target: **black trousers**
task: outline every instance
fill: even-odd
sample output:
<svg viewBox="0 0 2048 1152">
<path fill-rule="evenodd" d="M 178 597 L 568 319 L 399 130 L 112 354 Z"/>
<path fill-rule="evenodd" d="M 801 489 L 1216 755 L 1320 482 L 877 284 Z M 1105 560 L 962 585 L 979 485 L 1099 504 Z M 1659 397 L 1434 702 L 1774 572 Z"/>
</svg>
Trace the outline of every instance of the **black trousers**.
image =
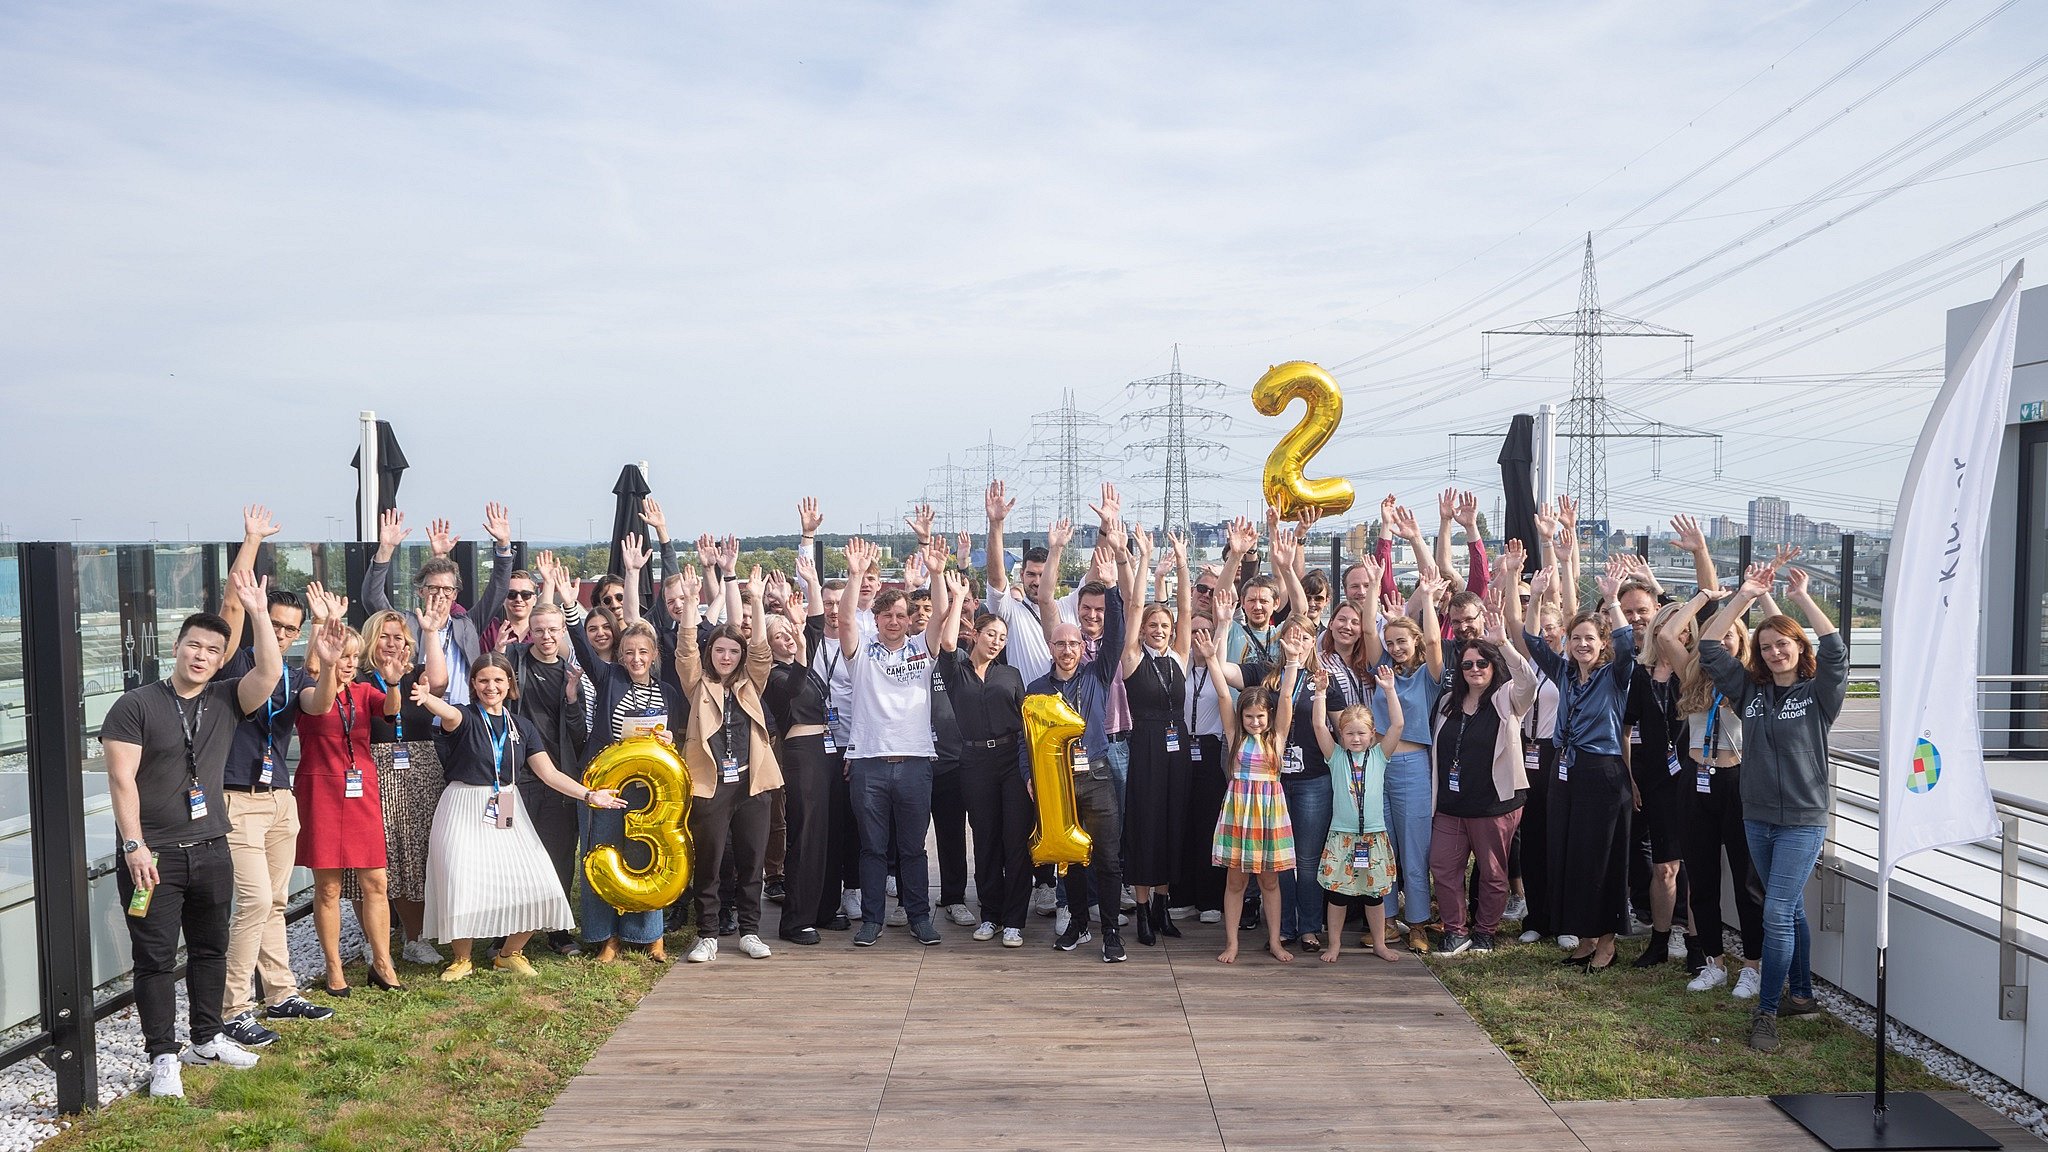
<svg viewBox="0 0 2048 1152">
<path fill-rule="evenodd" d="M 1534 931 L 1543 936 L 1555 935 L 1549 847 L 1552 791 L 1558 753 L 1556 747 L 1546 739 L 1538 743 L 1539 770 L 1529 773 L 1529 790 L 1517 839 L 1528 847 L 1520 856 L 1527 912 L 1522 922 L 1523 931 Z"/>
<path fill-rule="evenodd" d="M 1687 827 L 1685 867 L 1691 878 L 1690 907 L 1704 953 L 1711 958 L 1724 954 L 1725 919 L 1721 900 L 1723 851 L 1732 870 L 1734 895 L 1744 959 L 1761 960 L 1763 945 L 1763 886 L 1750 857 L 1743 820 L 1740 787 L 1740 766 L 1716 768 L 1710 779 L 1711 793 L 1693 793 Z M 1696 787 L 1695 766 L 1687 763 L 1687 785 Z"/>
<path fill-rule="evenodd" d="M 1099 780 L 1093 773 L 1075 776 L 1077 813 L 1092 842 L 1090 863 L 1070 867 L 1065 876 L 1070 899 L 1070 912 L 1075 922 L 1086 925 L 1088 913 L 1085 903 L 1071 898 L 1088 889 L 1092 878 L 1104 931 L 1115 932 L 1120 908 L 1122 881 L 1120 854 L 1122 818 L 1113 780 L 1109 779 L 1106 762 L 1100 769 L 1102 775 Z"/>
<path fill-rule="evenodd" d="M 579 801 L 555 791 L 539 781 L 522 779 L 518 784 L 521 802 L 555 869 L 564 891 L 574 905 L 575 884 L 579 873 Z"/>
<path fill-rule="evenodd" d="M 831 755 L 825 753 L 823 734 L 784 738 L 781 749 L 781 766 L 785 781 L 786 856 L 784 863 L 785 892 L 780 930 L 785 935 L 805 927 L 821 927 L 837 909 L 837 880 L 829 886 L 835 891 L 829 909 L 823 902 L 832 861 L 830 855 L 832 778 L 838 774 Z"/>
<path fill-rule="evenodd" d="M 959 762 L 935 758 L 933 765 L 931 811 L 940 875 L 940 894 L 937 902 L 941 907 L 965 903 L 968 872 L 967 845 L 968 807 L 963 795 Z M 898 871 L 892 862 L 891 874 Z"/>
<path fill-rule="evenodd" d="M 770 817 L 768 793 L 749 796 L 750 773 L 743 772 L 738 783 L 718 783 L 713 797 L 693 799 L 688 822 L 695 853 L 693 876 L 700 934 L 714 937 L 718 934 L 720 869 L 730 847 L 736 863 L 739 926 L 741 934 L 759 934 L 763 872 Z"/>
<path fill-rule="evenodd" d="M 1000 928 L 1024 928 L 1033 884 L 1030 839 L 1035 823 L 1035 810 L 1019 769 L 1015 739 L 991 748 L 968 746 L 960 768 L 956 773 L 974 838 L 974 873 L 981 919 Z"/>
<path fill-rule="evenodd" d="M 1225 870 L 1210 861 L 1217 823 L 1229 784 L 1220 736 L 1198 735 L 1192 748 L 1200 750 L 1200 761 L 1189 764 L 1191 769 L 1178 884 L 1172 889 L 1177 903 L 1207 911 L 1221 911 L 1226 877 Z"/>
<path fill-rule="evenodd" d="M 1633 797 L 1627 768 L 1619 757 L 1581 753 L 1577 754 L 1562 785 L 1552 778 L 1549 831 L 1551 882 L 1556 932 L 1590 939 L 1625 929 L 1628 910 L 1628 858 L 1632 841 L 1629 817 Z"/>
<path fill-rule="evenodd" d="M 859 888 L 859 857 L 860 851 L 858 825 L 852 806 L 843 748 L 828 754 L 828 831 L 826 877 L 820 898 L 819 927 L 833 918 L 846 890 Z"/>
<path fill-rule="evenodd" d="M 185 939 L 189 1031 L 193 1045 L 207 1044 L 220 1033 L 226 976 L 226 958 L 234 890 L 234 871 L 226 836 L 185 847 L 155 846 L 159 879 L 145 917 L 121 916 L 130 933 L 136 1003 L 149 1057 L 179 1052 L 175 1024 L 177 950 L 181 930 Z M 124 909 L 134 894 L 134 884 L 125 863 L 116 867 L 117 887 Z"/>
</svg>

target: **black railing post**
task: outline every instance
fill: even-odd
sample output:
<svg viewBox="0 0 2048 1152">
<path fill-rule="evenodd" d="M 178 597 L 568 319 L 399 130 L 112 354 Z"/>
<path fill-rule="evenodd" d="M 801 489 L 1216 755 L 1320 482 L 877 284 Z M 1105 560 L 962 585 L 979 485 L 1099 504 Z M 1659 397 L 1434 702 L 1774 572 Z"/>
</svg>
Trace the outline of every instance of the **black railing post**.
<svg viewBox="0 0 2048 1152">
<path fill-rule="evenodd" d="M 367 604 L 360 592 L 375 545 L 352 541 L 345 544 L 345 576 L 346 588 L 340 591 L 350 599 L 349 617 L 351 625 L 359 629 L 367 622 L 369 611 Z"/>
<path fill-rule="evenodd" d="M 1329 575 L 1332 592 L 1331 598 L 1333 602 L 1341 601 L 1343 588 L 1343 536 L 1333 535 L 1330 542 Z"/>
<path fill-rule="evenodd" d="M 1738 536 L 1738 549 L 1737 568 L 1734 581 L 1734 586 L 1738 591 L 1752 561 L 1753 537 L 1748 534 Z M 1749 623 L 1750 610 L 1743 612 L 1743 623 Z"/>
<path fill-rule="evenodd" d="M 1843 533 L 1840 539 L 1840 551 L 1838 577 L 1839 612 L 1838 629 L 1841 634 L 1845 651 L 1849 656 L 1852 666 L 1854 661 L 1853 642 L 1853 624 L 1855 576 L 1855 548 L 1856 538 L 1853 533 Z"/>
<path fill-rule="evenodd" d="M 475 580 L 477 557 L 475 542 L 466 540 L 455 543 L 448 557 L 458 566 L 459 587 L 457 601 L 467 611 L 475 606 L 476 585 Z"/>
<path fill-rule="evenodd" d="M 97 1107 L 96 1053 L 94 1044 L 91 927 L 83 816 L 83 715 L 76 562 L 73 546 L 61 543 L 22 544 L 19 559 L 31 842 L 39 957 L 41 1021 L 51 1043 L 37 1055 L 55 1072 L 59 1112 L 72 1114 Z"/>
</svg>

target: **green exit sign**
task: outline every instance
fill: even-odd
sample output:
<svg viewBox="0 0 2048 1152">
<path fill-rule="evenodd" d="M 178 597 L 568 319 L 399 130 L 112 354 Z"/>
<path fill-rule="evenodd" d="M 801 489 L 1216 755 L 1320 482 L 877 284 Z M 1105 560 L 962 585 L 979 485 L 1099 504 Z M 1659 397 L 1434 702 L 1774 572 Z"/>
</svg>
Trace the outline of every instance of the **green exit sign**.
<svg viewBox="0 0 2048 1152">
<path fill-rule="evenodd" d="M 2032 422 L 2044 420 L 2044 402 L 2040 401 L 2032 402 L 2023 402 L 2020 406 L 2020 413 L 2019 418 L 2021 422 Z"/>
</svg>

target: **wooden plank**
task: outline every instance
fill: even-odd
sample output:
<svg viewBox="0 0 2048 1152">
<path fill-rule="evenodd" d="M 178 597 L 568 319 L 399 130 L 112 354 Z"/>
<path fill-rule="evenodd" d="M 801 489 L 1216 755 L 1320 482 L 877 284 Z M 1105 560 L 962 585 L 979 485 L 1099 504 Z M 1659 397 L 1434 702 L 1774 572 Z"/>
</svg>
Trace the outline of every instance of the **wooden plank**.
<svg viewBox="0 0 2048 1152">
<path fill-rule="evenodd" d="M 1553 1109 L 1592 1152 L 1688 1152 L 1741 1147 L 1746 1152 L 1811 1152 L 1825 1147 L 1763 1097 L 1720 1097 L 1714 1098 L 1554 1103 Z M 2014 1122 L 1963 1092 L 1939 1092 L 1929 1094 L 2012 1150 L 2048 1149 L 2048 1145 Z"/>
</svg>

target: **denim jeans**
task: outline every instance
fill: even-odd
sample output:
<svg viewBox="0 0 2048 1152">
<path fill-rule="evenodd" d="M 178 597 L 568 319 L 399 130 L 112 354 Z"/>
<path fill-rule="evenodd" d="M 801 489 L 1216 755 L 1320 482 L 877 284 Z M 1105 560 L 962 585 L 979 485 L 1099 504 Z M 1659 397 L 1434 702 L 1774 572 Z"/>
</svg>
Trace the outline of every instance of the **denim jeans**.
<svg viewBox="0 0 2048 1152">
<path fill-rule="evenodd" d="M 1745 819 L 1744 827 L 1753 863 L 1764 884 L 1762 974 L 1758 1010 L 1775 1015 L 1789 976 L 1791 994 L 1806 999 L 1813 995 L 1810 961 L 1810 935 L 1803 902 L 1804 890 L 1822 851 L 1825 828 L 1819 825 L 1781 825 Z"/>
<path fill-rule="evenodd" d="M 1396 888 L 1404 902 L 1399 916 L 1412 927 L 1427 924 L 1430 919 L 1430 850 L 1435 785 L 1431 764 L 1431 754 L 1427 749 L 1398 753 L 1390 759 L 1385 773 L 1386 827 L 1394 843 L 1397 873 Z M 1391 914 L 1394 904 L 1391 894 L 1386 901 Z"/>
<path fill-rule="evenodd" d="M 1318 881 L 1319 862 L 1331 822 L 1332 788 L 1327 775 L 1304 780 L 1298 775 L 1282 777 L 1283 790 L 1294 839 L 1297 866 L 1292 873 L 1282 873 L 1279 879 L 1281 898 L 1281 933 L 1284 938 L 1296 938 L 1304 934 L 1322 934 L 1325 921 L 1325 897 Z"/>
<path fill-rule="evenodd" d="M 582 941 L 593 944 L 616 938 L 622 943 L 644 945 L 661 938 L 664 926 L 663 911 L 622 913 L 596 894 L 587 881 L 577 885 Z M 597 846 L 607 844 L 620 848 L 629 864 L 644 867 L 648 851 L 644 845 L 627 843 L 624 833 L 624 810 L 591 809 L 586 805 L 579 805 L 578 824 L 584 855 Z"/>
<path fill-rule="evenodd" d="M 1124 805 L 1129 762 L 1129 743 L 1125 740 L 1106 741 L 1105 748 L 1106 758 L 1109 765 L 1115 793 L 1120 813 Z"/>
<path fill-rule="evenodd" d="M 932 760 L 918 757 L 889 758 L 849 757 L 851 799 L 860 831 L 860 868 L 863 923 L 880 926 L 885 918 L 892 832 L 898 852 L 899 900 L 912 924 L 930 917 L 929 862 L 925 839 L 931 820 Z"/>
</svg>

